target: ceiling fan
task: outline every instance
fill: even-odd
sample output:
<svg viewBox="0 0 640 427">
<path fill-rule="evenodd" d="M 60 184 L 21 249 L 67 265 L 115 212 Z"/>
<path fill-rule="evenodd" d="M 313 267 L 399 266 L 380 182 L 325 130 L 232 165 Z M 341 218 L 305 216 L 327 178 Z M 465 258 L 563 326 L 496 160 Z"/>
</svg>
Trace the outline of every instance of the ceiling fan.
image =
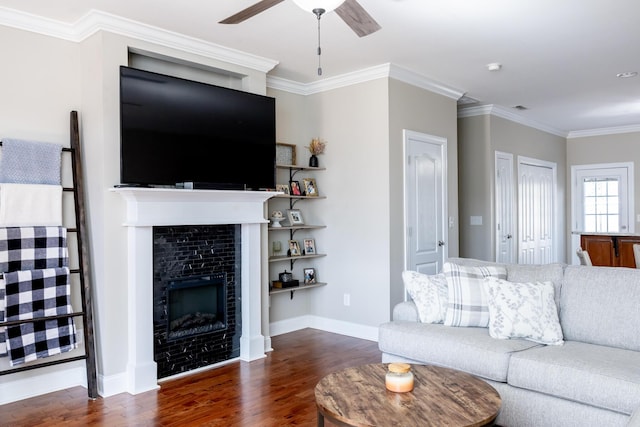
<svg viewBox="0 0 640 427">
<path fill-rule="evenodd" d="M 318 15 L 317 11 L 321 10 L 320 14 L 334 10 L 339 17 L 360 37 L 364 37 L 381 29 L 381 27 L 356 0 L 293 0 L 296 4 L 304 10 Z M 219 22 L 222 24 L 238 24 L 280 3 L 285 0 L 263 0 Z"/>
</svg>

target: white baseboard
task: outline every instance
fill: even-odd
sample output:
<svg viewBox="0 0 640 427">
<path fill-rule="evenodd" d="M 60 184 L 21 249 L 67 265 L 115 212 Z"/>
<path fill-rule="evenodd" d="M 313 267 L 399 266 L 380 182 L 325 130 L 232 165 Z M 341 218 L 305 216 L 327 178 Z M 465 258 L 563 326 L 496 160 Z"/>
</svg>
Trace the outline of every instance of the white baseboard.
<svg viewBox="0 0 640 427">
<path fill-rule="evenodd" d="M 99 374 L 97 378 L 98 387 L 98 391 L 99 395 L 103 397 L 107 397 L 122 393 L 127 392 L 128 388 L 128 377 L 126 372 L 122 372 L 114 375 L 106 376 Z"/>
<path fill-rule="evenodd" d="M 311 328 L 367 340 L 377 342 L 378 340 L 378 327 L 369 326 L 316 316 L 307 315 L 281 321 L 270 323 L 270 336 L 275 336 L 307 328 Z"/>
<path fill-rule="evenodd" d="M 86 374 L 86 370 L 84 361 L 77 361 L 66 364 L 30 370 L 4 376 L 0 384 L 0 405 L 78 386 L 87 387 Z"/>
</svg>

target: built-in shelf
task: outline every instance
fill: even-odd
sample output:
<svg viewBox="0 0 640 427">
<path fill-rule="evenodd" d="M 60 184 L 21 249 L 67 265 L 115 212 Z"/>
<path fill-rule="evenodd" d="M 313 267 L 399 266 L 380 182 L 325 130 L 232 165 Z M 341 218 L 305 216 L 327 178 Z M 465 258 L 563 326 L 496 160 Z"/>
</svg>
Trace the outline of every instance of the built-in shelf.
<svg viewBox="0 0 640 427">
<path fill-rule="evenodd" d="M 325 225 L 292 225 L 288 222 L 289 225 L 282 225 L 278 227 L 269 226 L 268 229 L 269 234 L 284 231 L 288 233 L 290 241 L 294 239 L 294 234 L 300 230 L 311 230 L 322 229 L 326 227 Z M 299 260 L 311 260 L 315 258 L 325 257 L 327 254 L 320 254 L 289 256 L 285 250 L 285 255 L 268 257 L 268 263 L 289 262 L 290 272 L 294 272 L 294 263 Z M 281 201 L 276 202 L 280 206 L 285 203 L 288 205 L 288 209 L 293 209 L 296 204 L 303 200 L 313 200 L 326 199 L 326 197 L 318 195 L 314 196 L 283 194 L 279 192 L 273 199 L 285 199 L 285 202 Z M 288 180 L 290 184 L 298 172 L 305 171 L 310 172 L 327 170 L 323 167 L 314 167 L 277 164 L 276 168 L 288 171 Z M 296 290 L 305 290 L 327 285 L 327 283 L 319 282 L 311 284 L 303 284 L 299 286 L 284 289 L 270 287 L 269 295 L 281 294 L 289 291 L 292 300 Z M 269 268 L 270 272 L 270 276 L 274 277 L 274 271 L 275 267 L 272 264 Z"/>
<path fill-rule="evenodd" d="M 293 195 L 279 194 L 274 197 L 278 198 L 297 199 L 326 199 L 326 196 L 301 196 Z"/>
<path fill-rule="evenodd" d="M 272 232 L 286 230 L 292 230 L 294 231 L 306 229 L 308 230 L 313 229 L 317 229 L 326 228 L 326 226 L 324 225 L 304 225 L 286 226 L 284 225 L 280 227 L 269 227 L 267 231 Z"/>
<path fill-rule="evenodd" d="M 304 290 L 315 288 L 328 285 L 325 283 L 319 282 L 312 284 L 305 284 L 294 287 L 288 288 L 273 288 L 269 291 L 269 295 L 279 294 L 282 293 L 291 292 L 291 299 L 295 291 Z"/>
<path fill-rule="evenodd" d="M 308 259 L 321 257 L 325 257 L 327 255 L 325 254 L 316 254 L 312 255 L 308 255 L 290 256 L 270 256 L 269 258 L 269 262 L 275 262 L 287 260 L 291 260 L 293 261 L 301 259 Z"/>
<path fill-rule="evenodd" d="M 276 168 L 284 169 L 297 170 L 312 170 L 323 171 L 327 169 L 323 167 L 310 167 L 306 166 L 290 165 L 282 165 L 278 164 L 277 166 L 276 164 Z"/>
</svg>

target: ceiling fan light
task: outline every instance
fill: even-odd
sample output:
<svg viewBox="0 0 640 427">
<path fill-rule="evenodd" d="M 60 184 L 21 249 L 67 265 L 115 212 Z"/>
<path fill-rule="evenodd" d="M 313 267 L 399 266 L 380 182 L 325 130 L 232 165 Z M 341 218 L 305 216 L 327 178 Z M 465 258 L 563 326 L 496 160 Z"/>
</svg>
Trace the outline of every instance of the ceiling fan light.
<svg viewBox="0 0 640 427">
<path fill-rule="evenodd" d="M 325 10 L 325 12 L 330 12 L 332 11 L 342 4 L 346 0 L 293 0 L 294 3 L 302 9 L 313 14 L 313 10 L 320 8 Z"/>
</svg>

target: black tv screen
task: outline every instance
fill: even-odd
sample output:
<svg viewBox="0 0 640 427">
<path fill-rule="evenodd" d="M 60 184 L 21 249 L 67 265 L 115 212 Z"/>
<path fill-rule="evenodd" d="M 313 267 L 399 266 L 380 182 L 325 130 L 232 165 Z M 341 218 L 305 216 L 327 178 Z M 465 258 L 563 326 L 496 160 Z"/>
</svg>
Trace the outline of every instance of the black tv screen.
<svg viewBox="0 0 640 427">
<path fill-rule="evenodd" d="M 121 158 L 121 183 L 128 185 L 157 186 L 174 186 L 179 183 L 194 182 L 203 184 L 203 188 L 238 189 L 270 189 L 275 187 L 275 98 L 269 97 L 122 66 L 120 70 Z"/>
</svg>

